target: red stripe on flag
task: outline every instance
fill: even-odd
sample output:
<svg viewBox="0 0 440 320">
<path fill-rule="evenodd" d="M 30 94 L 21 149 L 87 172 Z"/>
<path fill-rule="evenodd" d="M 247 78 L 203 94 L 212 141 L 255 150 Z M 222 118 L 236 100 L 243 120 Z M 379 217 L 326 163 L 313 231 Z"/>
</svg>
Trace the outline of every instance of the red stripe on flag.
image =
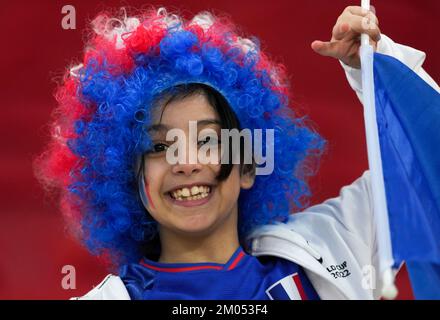
<svg viewBox="0 0 440 320">
<path fill-rule="evenodd" d="M 308 298 L 305 292 L 300 279 L 299 275 L 297 273 L 292 276 L 294 277 L 292 277 L 296 286 L 301 298 L 301 300 L 308 300 Z"/>
</svg>

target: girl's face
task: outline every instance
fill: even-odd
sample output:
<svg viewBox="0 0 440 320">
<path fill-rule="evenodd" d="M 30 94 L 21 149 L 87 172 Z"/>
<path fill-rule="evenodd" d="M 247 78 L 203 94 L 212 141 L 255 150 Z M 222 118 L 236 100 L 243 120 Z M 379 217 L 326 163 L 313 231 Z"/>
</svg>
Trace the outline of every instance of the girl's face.
<svg viewBox="0 0 440 320">
<path fill-rule="evenodd" d="M 153 143 L 153 151 L 146 155 L 144 166 L 145 187 L 148 200 L 148 205 L 147 209 L 153 218 L 158 222 L 161 235 L 165 232 L 182 235 L 197 236 L 208 235 L 219 231 L 229 233 L 237 233 L 237 202 L 241 188 L 249 189 L 252 185 L 254 180 L 252 175 L 240 175 L 239 165 L 235 164 L 229 177 L 219 183 L 216 178 L 220 171 L 221 164 L 202 164 L 198 162 L 194 164 L 189 164 L 189 153 L 197 154 L 198 148 L 205 143 L 214 143 L 205 135 L 198 135 L 204 129 L 211 129 L 217 132 L 217 136 L 220 137 L 220 119 L 213 107 L 209 104 L 205 96 L 201 94 L 194 94 L 181 100 L 171 102 L 164 108 L 157 108 L 150 131 Z M 169 164 L 166 158 L 166 150 L 174 141 L 166 141 L 167 131 L 174 128 L 182 130 L 185 134 L 186 144 L 186 163 Z M 197 141 L 190 141 L 191 137 L 189 133 L 189 121 L 197 121 L 197 135 L 193 135 Z"/>
</svg>

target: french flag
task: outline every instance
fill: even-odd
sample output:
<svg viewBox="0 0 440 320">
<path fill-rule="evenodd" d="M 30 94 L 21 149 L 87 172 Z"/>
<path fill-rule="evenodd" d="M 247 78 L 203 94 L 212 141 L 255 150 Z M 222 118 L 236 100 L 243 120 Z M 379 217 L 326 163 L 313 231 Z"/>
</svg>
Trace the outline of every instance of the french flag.
<svg viewBox="0 0 440 320">
<path fill-rule="evenodd" d="M 303 287 L 298 273 L 295 273 L 290 275 L 283 278 L 275 283 L 266 290 L 266 294 L 268 295 L 271 300 L 308 300 Z"/>
<path fill-rule="evenodd" d="M 413 71 L 395 58 L 375 53 L 374 58 L 374 75 L 376 118 L 379 136 L 392 252 L 395 265 L 399 265 L 406 261 L 414 293 L 417 299 L 440 299 L 440 133 L 440 94 Z"/>
</svg>

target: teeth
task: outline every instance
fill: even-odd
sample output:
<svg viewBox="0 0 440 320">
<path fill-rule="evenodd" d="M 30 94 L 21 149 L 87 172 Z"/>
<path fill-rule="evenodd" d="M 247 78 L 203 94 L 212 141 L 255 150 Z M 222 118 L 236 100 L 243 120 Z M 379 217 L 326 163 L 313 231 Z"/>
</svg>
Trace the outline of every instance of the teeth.
<svg viewBox="0 0 440 320">
<path fill-rule="evenodd" d="M 197 186 L 193 186 L 191 189 L 191 193 L 193 196 L 198 194 L 199 192 L 199 188 Z M 203 188 L 202 186 L 201 189 Z"/>
<path fill-rule="evenodd" d="M 184 201 L 199 200 L 205 198 L 210 194 L 207 193 L 203 193 L 195 196 L 186 197 L 184 198 L 180 197 L 174 198 L 179 201 Z"/>
<path fill-rule="evenodd" d="M 172 192 L 171 191 L 171 196 L 178 201 L 199 200 L 204 198 L 207 197 L 211 190 L 211 188 L 207 186 L 194 186 L 190 188 L 191 189 L 184 187 L 186 188 L 179 189 Z"/>
<path fill-rule="evenodd" d="M 180 194 L 184 197 L 189 197 L 190 195 L 190 190 L 187 188 L 183 188 L 182 190 L 182 194 Z"/>
</svg>

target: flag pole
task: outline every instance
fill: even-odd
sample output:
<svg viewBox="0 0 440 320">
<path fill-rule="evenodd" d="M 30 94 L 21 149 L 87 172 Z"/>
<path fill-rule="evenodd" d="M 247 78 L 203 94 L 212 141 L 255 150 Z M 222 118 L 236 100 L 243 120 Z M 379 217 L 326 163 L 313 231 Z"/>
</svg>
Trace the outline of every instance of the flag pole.
<svg viewBox="0 0 440 320">
<path fill-rule="evenodd" d="M 394 284 L 394 273 L 392 269 L 394 262 L 392 252 L 388 215 L 383 174 L 378 131 L 376 117 L 373 66 L 374 50 L 370 43 L 368 34 L 362 34 L 361 39 L 360 56 L 361 62 L 363 95 L 364 117 L 367 145 L 368 160 L 370 172 L 373 203 L 374 221 L 376 228 L 377 245 L 378 245 L 379 268 L 378 273 L 382 283 L 382 289 L 381 296 L 387 299 L 394 299 L 397 295 L 397 290 Z M 363 9 L 370 10 L 370 0 L 362 0 L 361 5 Z"/>
</svg>

